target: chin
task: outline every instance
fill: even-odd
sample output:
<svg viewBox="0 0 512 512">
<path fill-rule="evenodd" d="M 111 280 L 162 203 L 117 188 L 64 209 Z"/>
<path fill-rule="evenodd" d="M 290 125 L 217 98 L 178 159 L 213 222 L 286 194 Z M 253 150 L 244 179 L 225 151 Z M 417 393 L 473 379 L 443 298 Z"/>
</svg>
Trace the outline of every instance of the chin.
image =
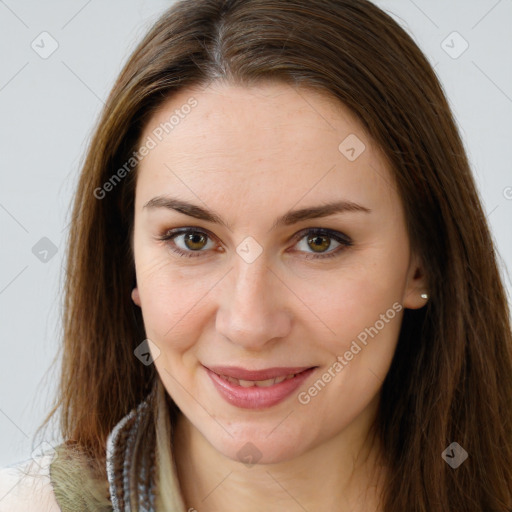
<svg viewBox="0 0 512 512">
<path fill-rule="evenodd" d="M 241 462 L 249 466 L 255 464 L 274 464 L 291 460 L 305 452 L 307 448 L 304 435 L 287 431 L 278 432 L 280 427 L 275 428 L 280 422 L 276 421 L 271 428 L 263 428 L 257 424 L 248 428 L 247 425 L 239 425 L 234 433 L 233 425 L 228 429 L 233 435 L 225 434 L 222 438 L 205 436 L 212 446 L 220 453 L 236 462 Z"/>
</svg>

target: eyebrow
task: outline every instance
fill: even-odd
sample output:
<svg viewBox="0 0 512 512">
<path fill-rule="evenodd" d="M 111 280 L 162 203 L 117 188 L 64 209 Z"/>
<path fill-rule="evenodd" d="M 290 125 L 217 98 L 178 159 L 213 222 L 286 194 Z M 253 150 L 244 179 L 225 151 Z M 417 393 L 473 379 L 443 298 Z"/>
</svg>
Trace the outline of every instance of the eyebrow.
<svg viewBox="0 0 512 512">
<path fill-rule="evenodd" d="M 341 200 L 321 205 L 295 210 L 290 210 L 276 220 L 271 229 L 274 229 L 281 226 L 289 226 L 305 220 L 325 217 L 339 213 L 350 212 L 359 212 L 370 213 L 371 209 L 351 201 Z M 179 199 L 166 196 L 156 196 L 147 202 L 143 207 L 148 209 L 163 208 L 176 211 L 189 216 L 202 220 L 221 225 L 231 230 L 228 224 L 215 212 L 199 206 Z"/>
</svg>

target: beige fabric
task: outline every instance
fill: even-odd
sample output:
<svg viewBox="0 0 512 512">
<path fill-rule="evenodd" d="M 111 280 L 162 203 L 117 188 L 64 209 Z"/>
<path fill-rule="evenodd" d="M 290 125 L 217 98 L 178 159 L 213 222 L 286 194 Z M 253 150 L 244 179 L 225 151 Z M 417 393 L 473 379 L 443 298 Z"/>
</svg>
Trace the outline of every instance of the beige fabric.
<svg viewBox="0 0 512 512">
<path fill-rule="evenodd" d="M 12 466 L 0 469 L 0 512 L 61 512 L 56 500 L 50 480 L 49 475 L 49 466 L 53 456 L 51 454 L 39 456 Z"/>
<path fill-rule="evenodd" d="M 91 472 L 88 459 L 81 453 L 77 452 L 70 446 L 60 445 L 55 448 L 56 456 L 52 462 L 49 470 L 51 483 L 56 500 L 62 512 L 112 512 L 112 506 L 109 498 L 108 481 L 96 478 Z"/>
</svg>

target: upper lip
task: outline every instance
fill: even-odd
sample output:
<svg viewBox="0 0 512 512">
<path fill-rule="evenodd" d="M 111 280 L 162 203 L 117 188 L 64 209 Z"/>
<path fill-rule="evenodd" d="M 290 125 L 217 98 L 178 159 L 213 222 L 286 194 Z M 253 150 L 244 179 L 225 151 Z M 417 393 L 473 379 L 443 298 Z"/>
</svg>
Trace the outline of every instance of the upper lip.
<svg viewBox="0 0 512 512">
<path fill-rule="evenodd" d="M 255 381 L 271 379 L 292 374 L 296 374 L 314 367 L 275 367 L 258 370 L 250 370 L 238 367 L 230 366 L 204 366 L 207 368 L 217 374 L 243 380 L 253 380 Z"/>
</svg>

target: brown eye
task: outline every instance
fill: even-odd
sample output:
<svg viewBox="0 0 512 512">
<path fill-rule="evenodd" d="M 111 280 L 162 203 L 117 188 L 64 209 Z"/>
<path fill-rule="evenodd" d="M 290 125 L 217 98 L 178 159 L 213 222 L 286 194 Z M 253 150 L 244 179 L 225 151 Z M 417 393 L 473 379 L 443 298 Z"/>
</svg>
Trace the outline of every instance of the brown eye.
<svg viewBox="0 0 512 512">
<path fill-rule="evenodd" d="M 316 252 L 323 252 L 330 248 L 331 242 L 328 236 L 322 235 L 310 235 L 307 240 L 308 246 L 312 248 Z"/>
<path fill-rule="evenodd" d="M 300 252 L 305 253 L 305 259 L 315 259 L 319 260 L 334 257 L 340 255 L 344 250 L 353 245 L 352 241 L 348 236 L 343 233 L 322 228 L 312 228 L 304 230 L 297 234 L 298 243 L 296 245 Z"/>
<path fill-rule="evenodd" d="M 175 230 L 170 230 L 158 238 L 166 243 L 171 250 L 181 256 L 190 257 L 194 257 L 201 256 L 215 245 L 212 241 L 210 236 L 205 232 L 189 228 L 183 228 Z"/>
<path fill-rule="evenodd" d="M 206 245 L 208 238 L 204 233 L 198 232 L 190 232 L 186 234 L 185 233 L 183 241 L 186 247 L 191 250 L 199 250 L 203 249 Z"/>
</svg>

